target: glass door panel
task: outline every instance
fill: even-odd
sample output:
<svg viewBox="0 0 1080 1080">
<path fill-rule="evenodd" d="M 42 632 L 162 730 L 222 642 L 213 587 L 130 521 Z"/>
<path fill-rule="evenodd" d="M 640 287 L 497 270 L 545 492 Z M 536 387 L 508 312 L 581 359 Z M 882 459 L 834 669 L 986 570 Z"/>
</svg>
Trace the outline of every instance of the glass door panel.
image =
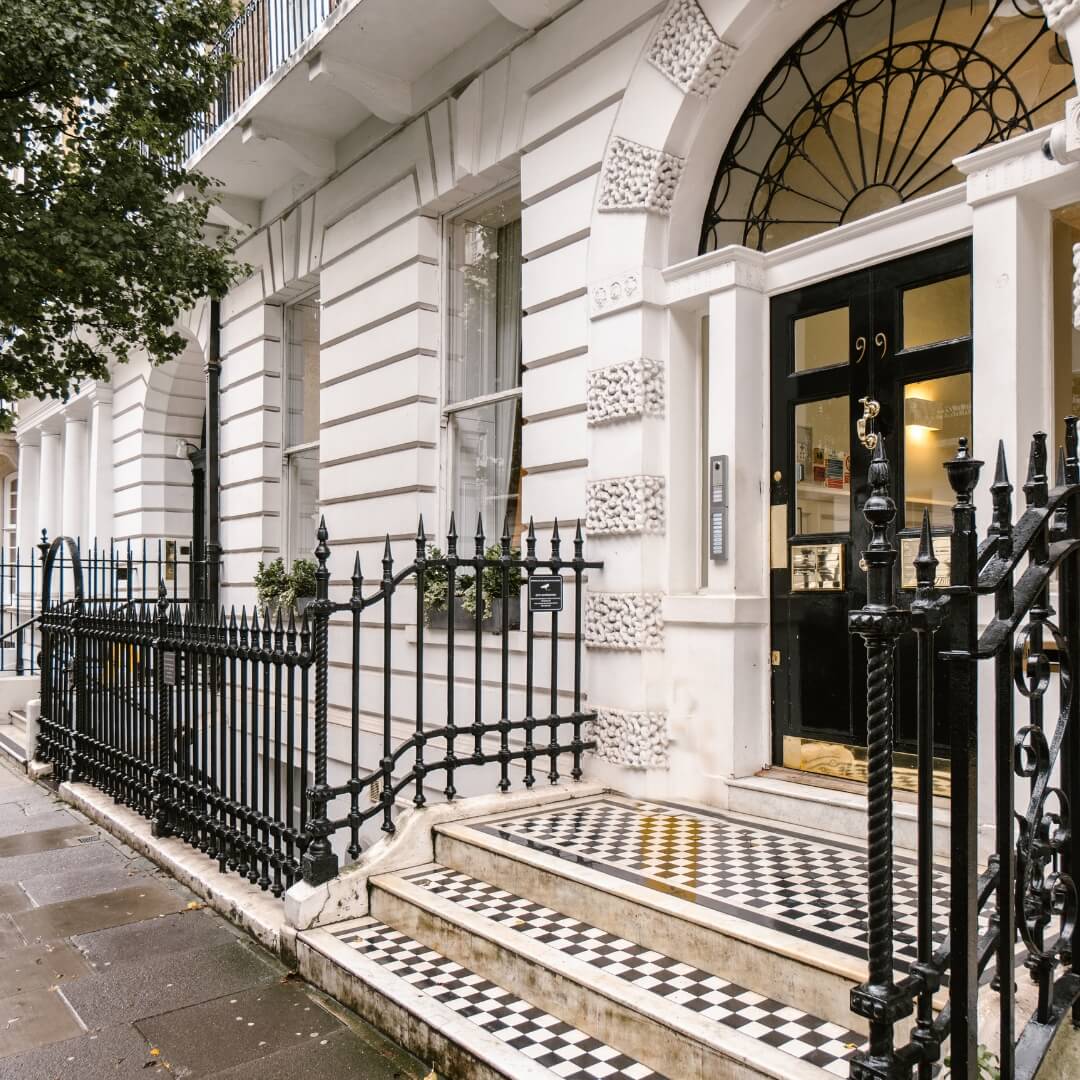
<svg viewBox="0 0 1080 1080">
<path fill-rule="evenodd" d="M 955 499 L 942 465 L 955 456 L 960 438 L 972 439 L 972 389 L 970 372 L 909 383 L 904 388 L 904 528 L 920 529 L 924 510 L 929 510 L 933 527 L 947 529 L 951 524 L 951 507 Z"/>
<path fill-rule="evenodd" d="M 903 320 L 903 349 L 913 349 L 971 336 L 971 274 L 963 274 L 940 281 L 903 290 L 902 312 Z"/>
<path fill-rule="evenodd" d="M 795 487 L 795 535 L 849 533 L 851 520 L 850 493 L 851 472 L 850 445 L 850 409 L 848 396 L 839 396 L 820 401 L 797 404 L 794 411 L 795 425 L 794 439 L 795 453 L 794 471 Z"/>
<path fill-rule="evenodd" d="M 799 373 L 848 363 L 850 344 L 850 325 L 849 308 L 845 306 L 796 319 L 794 325 L 794 372 Z"/>
</svg>

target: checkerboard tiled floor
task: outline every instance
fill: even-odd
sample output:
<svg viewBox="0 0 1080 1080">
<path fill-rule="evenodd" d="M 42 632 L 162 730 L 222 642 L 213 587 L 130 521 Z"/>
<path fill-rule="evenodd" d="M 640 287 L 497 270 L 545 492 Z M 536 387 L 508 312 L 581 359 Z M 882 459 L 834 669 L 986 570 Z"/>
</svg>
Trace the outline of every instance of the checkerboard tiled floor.
<svg viewBox="0 0 1080 1080">
<path fill-rule="evenodd" d="M 840 1077 L 848 1077 L 848 1062 L 861 1038 L 857 1034 L 784 1003 L 766 998 L 737 984 L 674 959 L 453 870 L 443 868 L 411 874 L 408 880 L 473 912 L 511 928 L 536 941 L 666 999 L 670 1003 L 691 1010 Z"/>
<path fill-rule="evenodd" d="M 566 1080 L 666 1080 L 663 1076 L 547 1013 L 396 930 L 374 920 L 365 920 L 361 925 L 349 924 L 330 930 L 342 941 L 463 1017 L 494 1034 L 499 1039 Z"/>
<path fill-rule="evenodd" d="M 477 826 L 479 830 L 725 912 L 862 958 L 866 949 L 866 856 L 857 846 L 815 840 L 792 831 L 744 822 L 718 812 L 608 797 Z M 895 870 L 896 934 L 895 945 L 898 967 L 905 968 L 915 958 L 916 904 L 916 866 L 898 859 Z M 946 932 L 948 879 L 942 872 L 935 886 L 934 910 L 940 941 Z"/>
</svg>

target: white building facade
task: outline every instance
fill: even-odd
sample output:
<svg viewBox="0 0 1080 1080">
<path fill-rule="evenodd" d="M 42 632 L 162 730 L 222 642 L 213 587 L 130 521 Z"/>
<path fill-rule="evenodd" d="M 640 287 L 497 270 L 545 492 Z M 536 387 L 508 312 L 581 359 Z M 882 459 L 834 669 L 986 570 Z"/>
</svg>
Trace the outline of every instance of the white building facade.
<svg viewBox="0 0 1080 1080">
<path fill-rule="evenodd" d="M 1073 320 L 1073 252 L 1080 228 L 1080 172 L 1068 35 L 1080 32 L 1080 3 L 1023 0 L 798 0 L 343 0 L 196 149 L 193 162 L 224 185 L 211 221 L 241 233 L 238 255 L 252 270 L 220 303 L 220 494 L 223 604 L 251 604 L 257 563 L 309 556 L 320 515 L 329 529 L 333 595 L 347 593 L 356 551 L 368 580 L 378 579 L 386 535 L 401 566 L 412 561 L 419 515 L 439 546 L 452 512 L 469 555 L 478 515 L 490 543 L 509 521 L 515 545 L 531 518 L 544 538 L 556 521 L 567 539 L 580 519 L 593 560 L 585 597 L 587 705 L 600 715 L 585 775 L 634 796 L 687 799 L 774 816 L 815 811 L 785 804 L 786 780 L 758 775 L 779 766 L 861 778 L 858 657 L 843 618 L 864 593 L 859 515 L 868 453 L 857 437 L 865 397 L 881 407 L 873 423 L 897 465 L 900 529 L 914 536 L 924 508 L 947 531 L 950 496 L 939 467 L 966 436 L 983 459 L 1004 439 L 1011 476 L 1023 477 L 1033 431 L 1060 432 L 1080 367 Z M 19 545 L 34 544 L 40 529 L 104 541 L 192 538 L 191 466 L 176 444 L 205 445 L 205 367 L 213 331 L 208 303 L 185 317 L 186 353 L 163 367 L 134 361 L 64 402 L 24 403 L 19 414 Z M 331 626 L 331 756 L 347 762 L 348 636 Z M 368 626 L 360 649 L 371 683 L 361 702 L 374 768 L 382 733 L 380 625 Z M 401 613 L 394 627 L 394 666 L 405 679 L 415 667 L 416 617 Z M 415 722 L 403 693 L 393 717 L 403 739 Z M 448 691 L 434 664 L 427 683 L 434 699 Z M 524 645 L 515 637 L 514 682 L 520 686 Z M 833 814 L 848 793 L 829 794 Z"/>
</svg>

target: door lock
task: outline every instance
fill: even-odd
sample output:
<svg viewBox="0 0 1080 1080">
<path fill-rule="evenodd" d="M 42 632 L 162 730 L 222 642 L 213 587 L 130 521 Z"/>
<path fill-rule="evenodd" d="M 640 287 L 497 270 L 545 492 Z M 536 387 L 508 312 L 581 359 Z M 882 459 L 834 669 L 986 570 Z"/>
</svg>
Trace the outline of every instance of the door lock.
<svg viewBox="0 0 1080 1080">
<path fill-rule="evenodd" d="M 870 430 L 872 422 L 880 413 L 880 403 L 869 397 L 865 397 L 858 400 L 863 407 L 863 416 L 858 419 L 856 424 L 857 438 L 864 447 L 872 451 L 876 448 L 879 438 L 878 434 Z"/>
</svg>

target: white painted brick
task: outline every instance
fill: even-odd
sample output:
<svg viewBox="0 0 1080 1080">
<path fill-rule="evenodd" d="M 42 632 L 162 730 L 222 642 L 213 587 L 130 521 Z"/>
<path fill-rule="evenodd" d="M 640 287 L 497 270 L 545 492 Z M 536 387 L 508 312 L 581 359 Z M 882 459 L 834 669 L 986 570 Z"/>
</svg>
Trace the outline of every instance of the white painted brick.
<svg viewBox="0 0 1080 1080">
<path fill-rule="evenodd" d="M 523 213 L 523 253 L 528 259 L 544 250 L 555 246 L 569 237 L 586 235 L 589 230 L 598 180 L 598 176 L 594 175 L 583 179 L 532 206 L 526 207 Z"/>
<path fill-rule="evenodd" d="M 385 273 L 412 257 L 420 256 L 437 262 L 439 255 L 439 231 L 437 221 L 429 217 L 413 216 L 390 229 L 323 269 L 320 276 L 320 293 L 324 303 Z"/>
<path fill-rule="evenodd" d="M 324 424 L 358 412 L 366 411 L 387 403 L 422 393 L 424 386 L 432 383 L 436 371 L 434 358 L 413 354 L 395 362 L 358 375 L 324 390 L 321 396 L 321 420 Z"/>
<path fill-rule="evenodd" d="M 531 516 L 540 521 L 550 521 L 556 519 L 585 519 L 585 467 L 525 475 L 523 482 L 523 510 L 526 517 Z"/>
<path fill-rule="evenodd" d="M 527 103 L 522 143 L 527 147 L 547 134 L 623 91 L 651 29 L 647 23 L 627 34 L 583 64 L 573 66 L 566 74 L 530 96 Z"/>
<path fill-rule="evenodd" d="M 569 295 L 576 291 L 585 289 L 587 282 L 588 238 L 577 242 L 525 263 L 522 268 L 522 295 L 523 307 L 527 311 L 540 305 Z"/>
<path fill-rule="evenodd" d="M 320 374 L 323 383 L 345 376 L 383 360 L 417 350 L 435 351 L 439 344 L 440 319 L 437 313 L 418 309 L 401 315 L 339 343 L 322 349 Z M 324 387 L 322 401 L 326 402 L 328 393 L 336 393 L 335 387 Z M 438 383 L 432 385 L 431 395 L 436 396 Z M 356 410 L 366 407 L 358 404 Z"/>
<path fill-rule="evenodd" d="M 412 441 L 437 442 L 439 413 L 437 404 L 426 402 L 412 402 L 394 409 L 322 429 L 320 439 L 320 459 L 325 463 Z"/>
<path fill-rule="evenodd" d="M 280 375 L 281 343 L 276 340 L 261 339 L 250 343 L 231 354 L 223 362 L 219 387 L 223 392 L 236 383 L 260 373 Z"/>
<path fill-rule="evenodd" d="M 539 421 L 533 421 L 522 428 L 522 465 L 528 471 L 538 466 L 586 460 L 588 455 L 587 430 L 582 414 L 572 414 Z"/>
<path fill-rule="evenodd" d="M 585 351 L 588 339 L 588 318 L 586 298 L 582 296 L 562 303 L 525 317 L 522 328 L 522 345 L 523 363 L 528 366 L 551 357 L 564 356 L 576 351 Z"/>
<path fill-rule="evenodd" d="M 593 169 L 599 169 L 619 105 L 613 104 L 601 110 L 555 137 L 541 144 L 521 157 L 521 192 L 523 201 L 528 205 L 546 192 L 564 185 L 571 178 Z"/>
<path fill-rule="evenodd" d="M 233 419 L 222 424 L 220 440 L 221 451 L 225 453 L 265 443 L 280 444 L 281 424 L 280 414 L 276 411 L 264 410 Z"/>
<path fill-rule="evenodd" d="M 262 305 L 246 312 L 221 328 L 221 351 L 226 363 L 232 352 L 241 346 L 260 338 L 266 337 L 281 338 L 281 308 L 273 305 Z"/>
<path fill-rule="evenodd" d="M 413 448 L 339 465 L 325 466 L 320 469 L 320 498 L 325 500 L 419 485 L 434 486 L 437 474 L 434 450 Z"/>
<path fill-rule="evenodd" d="M 548 413 L 552 413 L 583 405 L 585 401 L 586 356 L 580 354 L 554 363 L 543 365 L 526 371 L 523 380 L 523 415 L 527 418 Z M 584 425 L 584 418 L 579 416 L 579 422 Z"/>
<path fill-rule="evenodd" d="M 380 279 L 337 302 L 323 307 L 320 331 L 323 342 L 331 342 L 364 326 L 368 326 L 394 313 L 418 303 L 438 306 L 438 267 L 425 263 L 413 263 Z"/>
<path fill-rule="evenodd" d="M 322 260 L 324 264 L 338 257 L 393 223 L 418 210 L 418 203 L 415 177 L 410 175 L 402 178 L 326 229 L 322 250 Z"/>
<path fill-rule="evenodd" d="M 347 503 L 337 503 L 325 507 L 325 515 L 331 537 L 353 537 L 378 536 L 388 532 L 395 534 L 413 534 L 417 527 L 418 515 L 422 513 L 426 520 L 433 520 L 434 496 L 431 492 L 410 492 Z"/>
</svg>

